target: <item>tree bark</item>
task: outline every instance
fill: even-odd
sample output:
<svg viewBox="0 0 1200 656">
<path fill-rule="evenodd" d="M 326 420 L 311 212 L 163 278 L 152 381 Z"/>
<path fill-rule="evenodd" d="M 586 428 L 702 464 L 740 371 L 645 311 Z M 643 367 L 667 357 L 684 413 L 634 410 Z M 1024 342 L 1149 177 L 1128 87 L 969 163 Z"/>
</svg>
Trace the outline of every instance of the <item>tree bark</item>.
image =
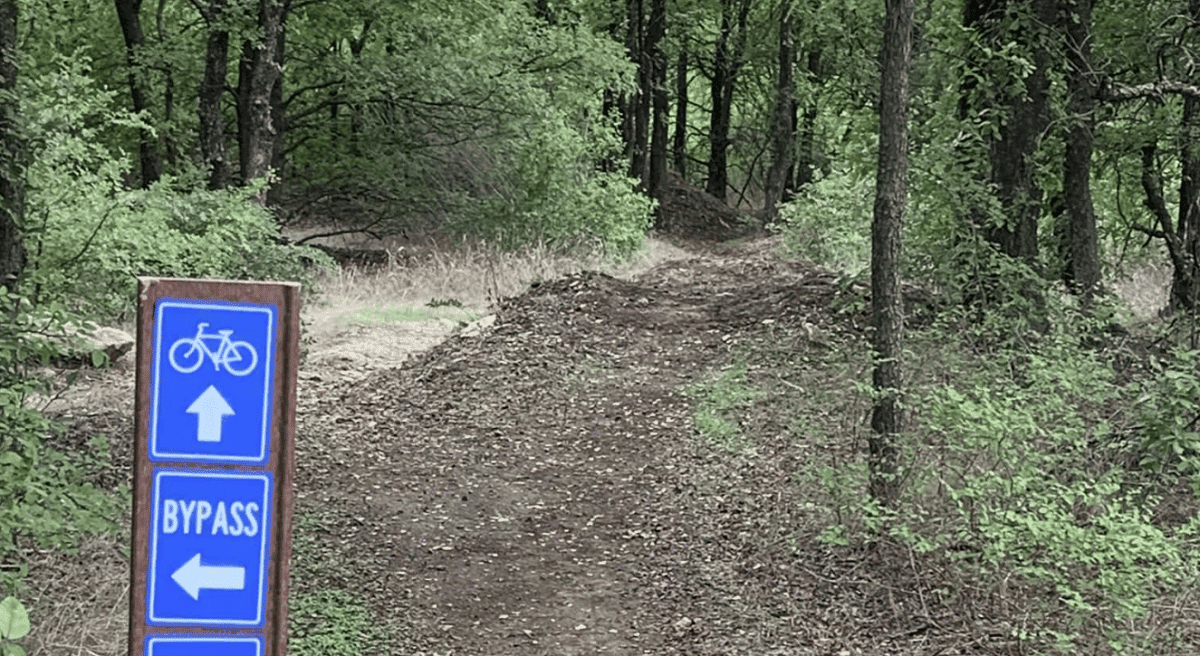
<svg viewBox="0 0 1200 656">
<path fill-rule="evenodd" d="M 208 26 L 208 34 L 204 72 L 198 89 L 199 143 L 202 157 L 209 170 L 208 188 L 214 190 L 229 187 L 230 175 L 222 118 L 222 100 L 225 89 L 228 63 L 229 32 L 217 24 L 225 8 L 225 0 L 211 0 L 208 4 L 199 7 L 202 16 Z"/>
<path fill-rule="evenodd" d="M 114 0 L 126 48 L 126 64 L 128 71 L 128 78 L 134 111 L 140 113 L 146 111 L 149 105 L 139 72 L 141 68 L 138 58 L 145 39 L 140 19 L 141 0 Z M 139 159 L 142 188 L 147 187 L 159 179 L 163 170 L 154 138 L 149 130 L 143 129 L 139 131 Z"/>
<path fill-rule="evenodd" d="M 649 138 L 649 130 L 651 99 L 651 67 L 645 45 L 645 35 L 643 29 L 643 0 L 627 0 L 627 45 L 629 55 L 637 65 L 638 89 L 630 100 L 629 114 L 631 133 L 631 142 L 629 146 L 630 163 L 629 176 L 639 180 L 640 187 L 644 190 L 647 186 L 647 146 Z"/>
<path fill-rule="evenodd" d="M 794 144 L 795 120 L 793 65 L 795 54 L 792 7 L 792 0 L 780 0 L 779 46 L 779 72 L 777 82 L 774 120 L 772 130 L 772 161 L 767 176 L 764 210 L 764 222 L 773 222 L 778 216 L 778 204 L 782 201 L 792 160 L 792 152 Z"/>
<path fill-rule="evenodd" d="M 1173 275 L 1169 304 L 1171 310 L 1182 309 L 1195 312 L 1200 306 L 1200 98 L 1185 95 L 1181 120 L 1180 149 L 1181 176 L 1180 180 L 1178 213 L 1175 230 L 1180 256 Z M 1189 0 L 1188 9 L 1192 26 L 1200 20 L 1200 0 Z"/>
<path fill-rule="evenodd" d="M 164 73 L 164 113 L 163 118 L 164 124 L 170 126 L 174 120 L 175 98 L 175 85 L 173 64 L 166 63 Z M 176 135 L 171 131 L 167 131 L 163 139 L 165 159 L 164 170 L 176 170 L 179 159 L 179 152 Z M 164 17 L 167 0 L 159 0 L 156 13 L 156 29 L 159 42 L 164 42 L 168 39 Z"/>
<path fill-rule="evenodd" d="M 689 99 L 688 68 L 688 55 L 686 49 L 680 52 L 677 62 L 675 85 L 676 104 L 675 109 L 675 120 L 672 151 L 674 167 L 680 177 L 686 179 L 687 163 L 687 118 Z"/>
<path fill-rule="evenodd" d="M 24 149 L 19 127 L 19 105 L 16 92 L 18 73 L 16 52 L 18 11 L 16 0 L 0 0 L 0 87 L 4 93 L 0 94 L 0 176 L 0 284 L 11 293 L 16 291 L 26 260 L 20 229 L 24 210 L 24 188 L 22 180 Z"/>
<path fill-rule="evenodd" d="M 1063 184 L 1063 198 L 1065 205 L 1068 262 L 1064 274 L 1067 283 L 1079 296 L 1081 305 L 1085 310 L 1090 308 L 1099 284 L 1101 274 L 1094 207 L 1090 189 L 1091 160 L 1094 147 L 1094 117 L 1096 86 L 1091 71 L 1090 42 L 1092 0 L 1063 0 L 1062 16 L 1066 41 L 1068 104 L 1069 123 L 1065 137 Z"/>
<path fill-rule="evenodd" d="M 239 144 L 239 159 L 242 183 L 247 184 L 269 173 L 277 131 L 272 119 L 271 93 L 282 72 L 281 63 L 275 59 L 279 50 L 278 42 L 283 36 L 285 12 L 285 0 L 259 0 L 258 24 L 261 41 L 244 41 L 239 66 L 238 100 Z M 266 204 L 266 192 L 265 188 L 256 197 L 257 203 Z"/>
<path fill-rule="evenodd" d="M 874 362 L 873 381 L 876 398 L 871 417 L 872 433 L 868 440 L 871 496 L 883 505 L 893 504 L 898 498 L 898 451 L 896 440 L 902 429 L 902 413 L 899 397 L 902 380 L 903 312 L 899 281 L 901 250 L 901 229 L 905 212 L 908 162 L 907 133 L 913 0 L 887 0 L 881 75 L 879 148 L 876 193 L 872 229 L 872 309 Z"/>
<path fill-rule="evenodd" d="M 650 150 L 647 189 L 649 196 L 658 200 L 662 200 L 666 171 L 668 140 L 667 124 L 669 107 L 669 100 L 666 86 L 667 60 L 661 46 L 666 33 L 667 15 L 666 0 L 651 0 L 651 6 L 646 37 L 647 60 L 651 67 L 649 95 L 652 105 Z"/>
<path fill-rule="evenodd" d="M 1024 80 L 1024 93 L 1005 98 L 1008 118 L 1000 128 L 998 137 L 989 143 L 989 159 L 998 197 L 1007 214 L 1006 224 L 986 230 L 989 241 L 995 243 L 1006 254 L 1036 266 L 1038 258 L 1037 226 L 1041 212 L 1042 192 L 1035 179 L 1036 167 L 1034 159 L 1041 137 L 1050 124 L 1049 91 L 1049 53 L 1033 31 L 1021 31 L 1016 34 L 999 37 L 1021 39 L 1033 49 L 1033 69 Z M 1028 0 L 1035 19 L 1043 25 L 1053 24 L 1055 7 L 1052 0 Z M 994 35 L 998 27 L 989 24 L 988 28 Z"/>
<path fill-rule="evenodd" d="M 818 111 L 816 99 L 811 97 L 806 100 L 806 105 L 803 115 L 802 122 L 799 127 L 799 160 L 795 168 L 794 182 L 792 186 L 792 192 L 800 190 L 813 182 L 815 177 L 816 161 L 816 120 L 818 116 Z M 821 83 L 820 62 L 820 51 L 815 49 L 808 53 L 807 62 L 807 70 L 811 84 L 815 86 Z M 798 109 L 793 108 L 793 117 Z"/>
<path fill-rule="evenodd" d="M 740 0 L 738 6 L 734 6 L 735 0 L 721 0 L 722 13 L 720 29 L 715 49 L 710 91 L 712 106 L 709 135 L 710 151 L 706 192 L 714 197 L 724 200 L 728 186 L 728 149 L 730 141 L 732 98 L 736 79 L 744 52 L 746 25 L 752 0 Z"/>
<path fill-rule="evenodd" d="M 270 166 L 278 181 L 267 188 L 266 202 L 268 206 L 278 207 L 282 200 L 282 181 L 286 175 L 286 138 L 288 126 L 287 108 L 284 101 L 283 90 L 285 80 L 283 69 L 287 31 L 286 29 L 290 0 L 284 0 L 280 21 L 281 25 L 274 58 L 280 67 L 280 73 L 275 79 L 269 98 L 272 125 L 275 132 L 271 147 Z"/>
</svg>

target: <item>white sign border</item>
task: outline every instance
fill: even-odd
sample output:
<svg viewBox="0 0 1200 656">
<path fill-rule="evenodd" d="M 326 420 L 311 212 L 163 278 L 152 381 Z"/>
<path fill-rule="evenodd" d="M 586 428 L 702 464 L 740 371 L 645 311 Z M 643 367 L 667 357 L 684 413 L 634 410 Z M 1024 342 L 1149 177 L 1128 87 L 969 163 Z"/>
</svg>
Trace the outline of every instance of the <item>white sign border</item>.
<svg viewBox="0 0 1200 656">
<path fill-rule="evenodd" d="M 264 621 L 264 597 L 268 583 L 267 559 L 272 513 L 269 504 L 273 481 L 270 473 L 240 474 L 156 468 L 152 475 L 153 479 L 152 506 L 149 547 L 146 604 L 147 624 L 158 626 L 169 625 L 187 625 L 229 627 L 260 627 Z M 264 482 L 263 502 L 264 516 L 260 553 L 258 586 L 256 606 L 257 617 L 253 620 L 215 618 L 155 617 L 156 585 L 155 571 L 158 553 L 158 530 L 160 522 L 160 483 L 162 478 L 168 476 L 191 478 L 240 479 L 254 479 Z"/>
<path fill-rule="evenodd" d="M 149 455 L 152 460 L 161 461 L 184 459 L 198 460 L 206 462 L 240 462 L 258 464 L 267 460 L 270 435 L 271 411 L 270 403 L 273 379 L 273 357 L 275 349 L 275 314 L 270 307 L 250 306 L 233 302 L 216 301 L 212 302 L 182 301 L 160 299 L 155 310 L 153 382 L 149 423 Z M 251 312 L 261 312 L 267 315 L 266 351 L 263 361 L 265 370 L 262 412 L 262 431 L 258 454 L 254 456 L 236 456 L 158 451 L 159 392 L 162 380 L 161 371 L 165 350 L 162 338 L 162 324 L 166 308 Z"/>
</svg>

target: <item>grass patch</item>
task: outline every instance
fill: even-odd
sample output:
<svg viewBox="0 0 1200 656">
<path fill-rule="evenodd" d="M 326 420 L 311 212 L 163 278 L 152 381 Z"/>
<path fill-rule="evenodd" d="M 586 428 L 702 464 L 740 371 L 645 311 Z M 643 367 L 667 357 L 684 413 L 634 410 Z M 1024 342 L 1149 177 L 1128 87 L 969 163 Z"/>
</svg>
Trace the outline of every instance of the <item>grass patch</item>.
<svg viewBox="0 0 1200 656">
<path fill-rule="evenodd" d="M 741 416 L 748 407 L 764 396 L 763 392 L 746 384 L 747 364 L 743 361 L 736 362 L 724 370 L 712 381 L 690 386 L 684 391 L 696 400 L 696 406 L 693 412 L 693 422 L 702 442 L 711 448 L 737 455 L 748 456 L 756 455 L 753 444 L 742 431 Z"/>
<path fill-rule="evenodd" d="M 389 630 L 385 621 L 374 616 L 363 600 L 344 590 L 332 589 L 299 595 L 290 601 L 288 653 L 294 656 L 357 656 L 361 654 L 378 654 L 393 653 L 389 645 Z"/>
</svg>

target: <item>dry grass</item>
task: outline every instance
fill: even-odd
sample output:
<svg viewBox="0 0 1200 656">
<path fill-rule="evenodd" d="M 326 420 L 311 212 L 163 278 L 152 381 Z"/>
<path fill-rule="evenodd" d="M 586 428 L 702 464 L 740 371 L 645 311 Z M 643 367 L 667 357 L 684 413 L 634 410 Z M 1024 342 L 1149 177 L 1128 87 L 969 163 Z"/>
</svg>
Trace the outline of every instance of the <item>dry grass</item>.
<svg viewBox="0 0 1200 656">
<path fill-rule="evenodd" d="M 30 593 L 22 600 L 31 608 L 32 632 L 25 643 L 31 656 L 55 655 L 103 656 L 125 654 L 127 650 L 129 580 L 128 535 L 106 534 L 87 538 L 80 544 L 78 553 L 74 555 L 44 551 L 36 553 L 31 559 Z"/>
<path fill-rule="evenodd" d="M 363 310 L 390 307 L 423 307 L 435 299 L 456 301 L 469 311 L 483 315 L 497 299 L 522 293 L 532 282 L 551 280 L 585 269 L 597 270 L 619 277 L 633 277 L 664 261 L 689 257 L 689 253 L 660 240 L 649 238 L 642 250 L 626 261 L 617 263 L 593 257 L 577 258 L 555 253 L 543 246 L 533 246 L 516 253 L 505 253 L 488 243 L 475 241 L 407 246 L 391 251 L 396 256 L 388 266 L 376 271 L 342 269 L 320 280 L 321 299 L 304 311 L 309 328 L 318 338 L 330 328 L 344 322 L 347 317 L 360 315 Z"/>
</svg>

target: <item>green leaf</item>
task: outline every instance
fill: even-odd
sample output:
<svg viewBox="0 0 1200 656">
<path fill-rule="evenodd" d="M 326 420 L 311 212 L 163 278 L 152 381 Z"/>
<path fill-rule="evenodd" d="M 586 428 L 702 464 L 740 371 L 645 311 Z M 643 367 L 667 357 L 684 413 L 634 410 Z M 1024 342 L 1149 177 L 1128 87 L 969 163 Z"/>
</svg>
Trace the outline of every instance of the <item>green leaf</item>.
<svg viewBox="0 0 1200 656">
<path fill-rule="evenodd" d="M 28 612 L 19 600 L 10 596 L 0 602 L 0 638 L 11 640 L 17 640 L 26 636 L 30 630 L 30 622 Z"/>
<path fill-rule="evenodd" d="M 0 646 L 0 656 L 27 656 L 27 653 L 23 647 L 16 644 L 9 643 Z"/>
</svg>

